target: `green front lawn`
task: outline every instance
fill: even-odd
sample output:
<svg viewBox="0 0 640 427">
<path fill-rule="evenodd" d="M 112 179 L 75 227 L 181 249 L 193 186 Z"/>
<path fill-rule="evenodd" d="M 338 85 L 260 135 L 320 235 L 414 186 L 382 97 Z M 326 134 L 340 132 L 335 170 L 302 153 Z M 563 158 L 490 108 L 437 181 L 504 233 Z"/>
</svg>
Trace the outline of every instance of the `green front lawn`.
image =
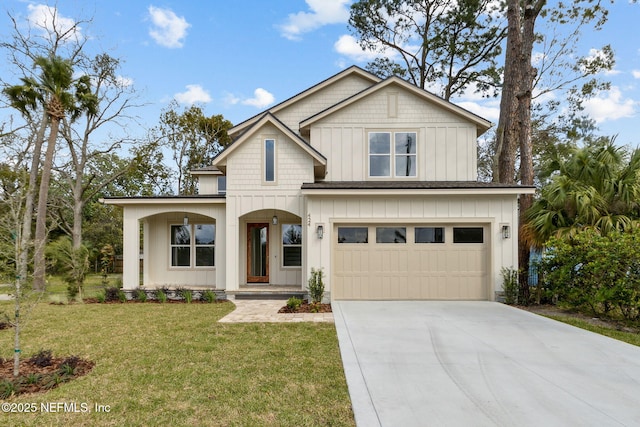
<svg viewBox="0 0 640 427">
<path fill-rule="evenodd" d="M 24 403 L 59 402 L 76 402 L 79 409 L 84 402 L 91 410 L 86 413 L 68 413 L 2 414 L 3 425 L 120 425 L 135 426 L 196 425 L 201 426 L 260 425 L 355 425 L 341 361 L 334 325 L 311 323 L 279 324 L 258 323 L 248 324 L 221 324 L 216 321 L 233 309 L 233 304 L 87 304 L 55 305 L 40 303 L 29 316 L 23 335 L 23 354 L 26 358 L 42 349 L 50 349 L 55 356 L 75 355 L 95 361 L 96 365 L 89 375 L 74 380 L 44 394 L 22 395 L 11 398 L 9 402 Z M 13 358 L 13 330 L 0 330 L 0 357 Z M 95 405 L 108 406 L 109 412 L 95 412 Z M 11 310 L 12 304 L 2 303 L 0 311 Z"/>
<path fill-rule="evenodd" d="M 595 325 L 584 320 L 574 317 L 563 315 L 546 315 L 546 317 L 583 329 L 603 335 L 628 343 L 636 346 L 640 346 L 640 334 L 633 332 L 628 332 L 619 330 L 614 327 L 608 327 L 599 325 Z"/>
</svg>

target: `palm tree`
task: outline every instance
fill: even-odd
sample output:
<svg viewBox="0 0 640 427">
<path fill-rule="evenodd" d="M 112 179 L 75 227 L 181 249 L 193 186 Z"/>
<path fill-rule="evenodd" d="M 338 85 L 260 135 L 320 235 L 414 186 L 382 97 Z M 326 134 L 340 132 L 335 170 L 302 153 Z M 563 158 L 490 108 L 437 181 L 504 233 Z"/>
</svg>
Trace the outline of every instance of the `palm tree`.
<svg viewBox="0 0 640 427">
<path fill-rule="evenodd" d="M 55 56 L 49 57 L 37 57 L 33 65 L 41 70 L 38 78 L 26 77 L 22 78 L 22 84 L 8 87 L 3 91 L 8 97 L 12 106 L 22 113 L 27 120 L 32 120 L 32 111 L 36 111 L 43 106 L 44 112 L 43 126 L 48 124 L 49 132 L 45 157 L 41 172 L 40 190 L 38 194 L 38 200 L 34 246 L 34 288 L 44 290 L 45 266 L 44 251 L 47 237 L 46 222 L 48 191 L 50 181 L 56 142 L 61 120 L 68 116 L 72 122 L 85 112 L 92 114 L 96 114 L 98 101 L 91 91 L 91 83 L 89 77 L 85 76 L 75 79 L 73 75 L 73 65 L 71 61 Z M 37 138 L 35 150 L 39 157 L 33 161 L 38 161 L 44 138 Z"/>
<path fill-rule="evenodd" d="M 630 152 L 625 148 L 614 146 L 614 139 L 592 143 L 582 148 L 576 148 L 568 159 L 557 163 L 557 170 L 549 182 L 542 188 L 539 199 L 525 213 L 524 236 L 531 245 L 541 249 L 551 236 L 570 236 L 584 229 L 593 229 L 600 234 L 605 235 L 615 230 L 621 231 L 638 224 L 640 217 L 640 205 L 637 200 L 640 195 L 640 148 Z"/>
</svg>

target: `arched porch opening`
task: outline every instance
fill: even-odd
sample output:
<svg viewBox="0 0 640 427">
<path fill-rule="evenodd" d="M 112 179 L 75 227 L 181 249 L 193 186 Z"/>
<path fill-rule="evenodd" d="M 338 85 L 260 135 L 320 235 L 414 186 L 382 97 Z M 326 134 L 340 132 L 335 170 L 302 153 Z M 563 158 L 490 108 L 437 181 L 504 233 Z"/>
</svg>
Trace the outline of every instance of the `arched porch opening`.
<svg viewBox="0 0 640 427">
<path fill-rule="evenodd" d="M 187 287 L 194 289 L 216 289 L 218 268 L 225 265 L 224 248 L 224 219 L 193 210 L 185 209 L 161 211 L 138 211 L 136 215 L 125 215 L 124 233 L 125 237 L 124 254 L 123 283 L 124 289 L 135 289 L 142 286 L 147 289 Z"/>
<path fill-rule="evenodd" d="M 247 213 L 239 218 L 238 276 L 241 287 L 245 286 L 296 287 L 302 288 L 302 273 L 304 266 L 303 246 L 304 230 L 301 217 L 291 212 L 275 209 L 263 209 Z"/>
</svg>

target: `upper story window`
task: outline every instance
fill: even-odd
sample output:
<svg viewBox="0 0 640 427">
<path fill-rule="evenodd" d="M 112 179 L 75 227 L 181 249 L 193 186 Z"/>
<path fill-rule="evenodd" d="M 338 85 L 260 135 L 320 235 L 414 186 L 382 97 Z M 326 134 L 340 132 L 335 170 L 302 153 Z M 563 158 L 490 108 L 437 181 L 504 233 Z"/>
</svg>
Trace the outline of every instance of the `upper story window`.
<svg viewBox="0 0 640 427">
<path fill-rule="evenodd" d="M 226 194 L 226 176 L 220 176 L 217 178 L 218 186 L 218 194 Z"/>
<path fill-rule="evenodd" d="M 417 153 L 416 149 L 417 139 L 417 132 L 369 132 L 369 177 L 417 177 Z"/>
<path fill-rule="evenodd" d="M 275 156 L 275 139 L 265 139 L 264 144 L 264 182 L 275 182 L 275 169 L 276 165 Z"/>
</svg>

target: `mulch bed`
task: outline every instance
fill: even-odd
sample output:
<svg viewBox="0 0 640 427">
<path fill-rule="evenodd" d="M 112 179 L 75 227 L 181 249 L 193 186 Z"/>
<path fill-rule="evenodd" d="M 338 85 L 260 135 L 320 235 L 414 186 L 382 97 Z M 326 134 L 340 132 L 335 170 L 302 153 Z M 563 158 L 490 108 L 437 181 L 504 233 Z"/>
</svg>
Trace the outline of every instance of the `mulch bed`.
<svg viewBox="0 0 640 427">
<path fill-rule="evenodd" d="M 331 304 L 311 304 L 305 300 L 300 306 L 297 310 L 292 310 L 286 305 L 281 308 L 277 313 L 331 313 L 332 311 Z"/>
<path fill-rule="evenodd" d="M 46 391 L 56 387 L 62 383 L 67 382 L 87 374 L 91 371 L 96 363 L 74 356 L 66 357 L 41 357 L 37 355 L 27 359 L 21 359 L 18 378 L 13 376 L 13 360 L 0 360 L 0 398 L 6 398 L 14 394 L 34 393 Z"/>
</svg>

